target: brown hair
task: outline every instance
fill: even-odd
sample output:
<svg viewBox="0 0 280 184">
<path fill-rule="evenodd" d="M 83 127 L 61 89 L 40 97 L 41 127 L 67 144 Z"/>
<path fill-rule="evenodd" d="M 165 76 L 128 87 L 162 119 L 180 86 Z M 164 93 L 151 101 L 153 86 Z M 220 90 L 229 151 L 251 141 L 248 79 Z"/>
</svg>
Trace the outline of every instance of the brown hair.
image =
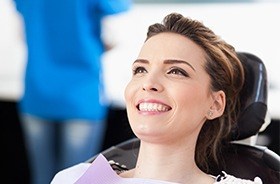
<svg viewBox="0 0 280 184">
<path fill-rule="evenodd" d="M 237 56 L 234 47 L 228 44 L 224 41 L 211 30 L 200 22 L 183 16 L 177 13 L 171 13 L 165 17 L 162 24 L 158 23 L 149 26 L 146 40 L 159 33 L 168 32 L 176 33 L 184 36 L 190 39 L 204 50 L 206 54 L 206 59 L 205 70 L 210 76 L 211 82 L 210 87 L 212 91 L 217 91 L 221 90 L 225 92 L 226 96 L 226 106 L 223 115 L 213 120 L 207 120 L 204 124 L 199 134 L 196 146 L 195 159 L 197 164 L 203 171 L 208 172 L 209 164 L 211 160 L 218 164 L 219 156 L 223 142 L 228 142 L 229 140 L 231 131 L 234 126 L 240 109 L 238 99 L 238 95 L 244 83 L 244 73 L 242 65 Z"/>
</svg>

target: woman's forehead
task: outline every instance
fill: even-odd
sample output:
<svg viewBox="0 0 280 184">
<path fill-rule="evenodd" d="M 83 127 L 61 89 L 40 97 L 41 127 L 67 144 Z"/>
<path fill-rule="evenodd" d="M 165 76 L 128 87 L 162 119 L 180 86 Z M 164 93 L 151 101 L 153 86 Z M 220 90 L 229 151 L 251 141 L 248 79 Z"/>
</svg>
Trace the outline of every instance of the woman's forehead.
<svg viewBox="0 0 280 184">
<path fill-rule="evenodd" d="M 194 42 L 188 38 L 182 35 L 175 33 L 160 33 L 157 35 L 153 36 L 146 41 L 143 45 L 138 56 L 138 59 L 145 59 L 150 61 L 150 62 L 154 61 L 152 60 L 163 61 L 167 59 L 174 59 L 181 60 L 193 63 L 194 65 L 198 65 L 200 66 L 204 65 L 205 60 L 206 60 L 205 56 L 206 54 L 204 50 Z"/>
</svg>

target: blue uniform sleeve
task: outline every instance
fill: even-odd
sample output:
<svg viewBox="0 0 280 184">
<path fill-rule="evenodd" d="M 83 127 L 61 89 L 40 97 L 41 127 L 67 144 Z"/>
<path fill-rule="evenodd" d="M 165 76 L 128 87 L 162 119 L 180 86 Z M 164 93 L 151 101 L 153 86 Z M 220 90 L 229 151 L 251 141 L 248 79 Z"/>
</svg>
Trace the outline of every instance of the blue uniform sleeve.
<svg viewBox="0 0 280 184">
<path fill-rule="evenodd" d="M 102 13 L 104 15 L 109 15 L 118 13 L 126 11 L 130 8 L 132 3 L 131 0 L 99 0 L 99 9 Z"/>
<path fill-rule="evenodd" d="M 14 0 L 14 3 L 16 8 L 18 12 L 22 14 L 23 10 L 23 7 L 22 0 Z"/>
</svg>

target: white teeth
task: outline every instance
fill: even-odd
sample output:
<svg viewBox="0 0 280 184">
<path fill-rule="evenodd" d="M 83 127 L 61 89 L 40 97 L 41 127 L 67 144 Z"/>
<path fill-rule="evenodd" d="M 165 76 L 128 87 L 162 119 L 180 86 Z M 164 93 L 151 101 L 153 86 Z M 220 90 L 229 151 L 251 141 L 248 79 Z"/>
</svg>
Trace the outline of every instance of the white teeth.
<svg viewBox="0 0 280 184">
<path fill-rule="evenodd" d="M 139 105 L 139 110 L 142 111 L 151 111 L 164 112 L 169 110 L 170 109 L 169 107 L 162 104 L 154 103 L 142 103 L 140 104 Z"/>
</svg>

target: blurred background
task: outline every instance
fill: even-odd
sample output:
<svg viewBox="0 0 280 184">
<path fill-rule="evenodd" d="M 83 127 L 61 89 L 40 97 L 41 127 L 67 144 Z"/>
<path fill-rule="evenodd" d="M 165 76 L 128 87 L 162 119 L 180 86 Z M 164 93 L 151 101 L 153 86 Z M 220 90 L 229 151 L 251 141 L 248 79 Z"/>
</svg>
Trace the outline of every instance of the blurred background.
<svg viewBox="0 0 280 184">
<path fill-rule="evenodd" d="M 279 137 L 280 111 L 280 79 L 279 75 L 280 59 L 280 26 L 279 22 L 280 12 L 280 0 L 245 0 L 134 0 L 132 9 L 125 13 L 115 16 L 106 18 L 103 23 L 104 27 L 102 38 L 114 47 L 103 55 L 104 75 L 106 92 L 111 105 L 107 122 L 107 126 L 106 137 L 104 141 L 103 148 L 104 149 L 123 141 L 133 136 L 128 124 L 124 105 L 123 92 L 125 86 L 129 80 L 131 75 L 131 65 L 137 56 L 140 48 L 145 39 L 148 25 L 156 22 L 160 22 L 165 15 L 174 11 L 201 21 L 219 35 L 225 40 L 233 45 L 237 51 L 249 52 L 259 57 L 265 63 L 268 74 L 269 89 L 268 100 L 268 111 L 271 121 L 264 131 L 259 133 L 257 144 L 266 146 L 280 155 Z M 26 61 L 26 48 L 21 17 L 17 12 L 12 0 L 0 0 L 0 101 L 1 147 L 6 150 L 1 158 L 3 169 L 7 170 L 21 181 L 27 181 L 22 183 L 28 183 L 29 174 L 28 163 L 26 159 L 24 142 L 22 140 L 22 136 L 21 127 L 17 112 L 16 105 L 22 94 L 23 88 L 23 74 Z"/>
</svg>

